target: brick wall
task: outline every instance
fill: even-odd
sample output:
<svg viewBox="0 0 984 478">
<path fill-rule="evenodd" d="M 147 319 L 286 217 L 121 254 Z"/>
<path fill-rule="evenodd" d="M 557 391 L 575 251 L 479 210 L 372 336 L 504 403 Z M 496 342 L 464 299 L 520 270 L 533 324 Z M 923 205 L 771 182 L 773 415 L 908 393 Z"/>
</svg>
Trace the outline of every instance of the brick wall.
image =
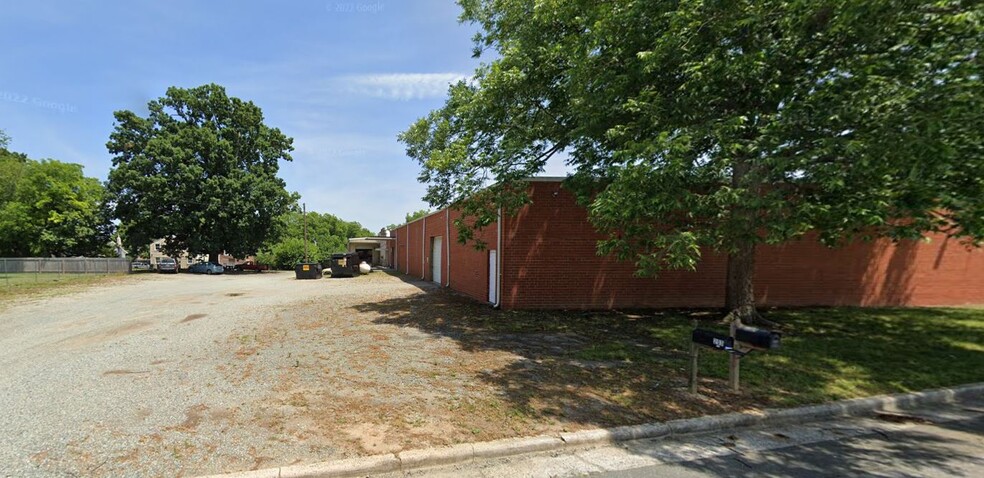
<svg viewBox="0 0 984 478">
<path fill-rule="evenodd" d="M 404 256 L 404 267 L 403 272 L 415 278 L 420 278 L 422 274 L 422 235 L 423 221 L 419 220 L 408 224 L 404 229 L 406 230 L 406 248 Z"/>
<path fill-rule="evenodd" d="M 896 245 L 888 240 L 855 243 L 836 249 L 827 248 L 809 237 L 779 246 L 765 247 L 757 254 L 756 275 L 756 292 L 760 303 L 786 306 L 831 305 L 891 306 L 896 305 L 922 306 L 984 304 L 984 250 L 968 250 L 956 240 L 942 235 L 930 236 L 930 242 L 906 241 Z"/>
<path fill-rule="evenodd" d="M 533 182 L 531 186 L 532 205 L 527 206 L 514 217 L 504 219 L 502 308 L 633 308 L 712 307 L 722 304 L 724 291 L 725 261 L 718 257 L 706 257 L 696 272 L 669 271 L 655 279 L 634 277 L 634 264 L 596 255 L 596 241 L 601 238 L 588 223 L 586 210 L 576 205 L 573 196 L 556 182 Z"/>
<path fill-rule="evenodd" d="M 489 280 L 489 251 L 497 248 L 497 223 L 493 223 L 482 230 L 475 233 L 474 237 L 486 243 L 486 248 L 482 250 L 477 250 L 473 243 L 463 244 L 459 243 L 453 222 L 460 217 L 460 213 L 452 210 L 450 215 L 451 227 L 451 239 L 449 243 L 451 256 L 450 270 L 451 288 L 482 302 L 488 302 Z"/>
<path fill-rule="evenodd" d="M 726 259 L 717 254 L 706 253 L 695 272 L 665 271 L 656 278 L 636 278 L 634 264 L 596 255 L 596 243 L 600 237 L 588 223 L 586 211 L 575 204 L 573 196 L 557 182 L 532 182 L 531 203 L 514 217 L 503 218 L 501 307 L 508 309 L 564 309 L 718 307 L 724 306 Z M 914 306 L 984 304 L 984 250 L 967 250 L 955 240 L 936 235 L 930 242 L 905 242 L 895 246 L 888 240 L 852 244 L 838 249 L 826 248 L 809 236 L 778 246 L 761 246 L 757 255 L 755 293 L 760 304 L 768 306 L 849 305 L 910 305 Z M 495 223 L 475 235 L 488 243 L 488 250 L 476 250 L 473 244 L 459 244 L 453 223 L 460 213 L 440 211 L 396 230 L 397 268 L 413 277 L 431 280 L 430 259 L 432 237 L 442 236 L 442 283 L 479 301 L 488 301 L 489 249 L 495 249 L 497 231 Z"/>
<path fill-rule="evenodd" d="M 595 255 L 595 246 L 599 236 L 587 222 L 586 211 L 574 203 L 573 197 L 556 182 L 533 182 L 531 194 L 532 205 L 525 207 L 516 217 L 504 219 L 503 274 L 502 307 L 507 308 L 612 308 L 713 307 L 723 306 L 726 260 L 711 253 L 705 256 L 696 272 L 667 271 L 655 279 L 634 277 L 634 265 Z M 855 244 L 831 250 L 809 237 L 779 246 L 759 248 L 756 269 L 756 293 L 761 304 L 783 306 L 830 305 L 953 305 L 984 303 L 984 250 L 967 251 L 954 240 L 939 236 L 929 242 L 908 242 L 896 246 L 885 240 Z"/>
<path fill-rule="evenodd" d="M 433 239 L 438 236 L 442 237 L 441 264 L 441 283 L 450 287 L 477 300 L 485 302 L 488 298 L 489 254 L 488 250 L 476 250 L 472 243 L 465 245 L 458 243 L 458 235 L 452 223 L 461 215 L 456 209 L 449 212 L 442 210 L 395 230 L 398 270 L 412 277 L 433 281 L 431 259 Z M 496 243 L 497 225 L 494 223 L 482 231 L 476 233 L 475 237 L 488 243 L 488 248 L 495 249 Z M 423 252 L 421 248 L 422 240 L 424 245 Z"/>
</svg>

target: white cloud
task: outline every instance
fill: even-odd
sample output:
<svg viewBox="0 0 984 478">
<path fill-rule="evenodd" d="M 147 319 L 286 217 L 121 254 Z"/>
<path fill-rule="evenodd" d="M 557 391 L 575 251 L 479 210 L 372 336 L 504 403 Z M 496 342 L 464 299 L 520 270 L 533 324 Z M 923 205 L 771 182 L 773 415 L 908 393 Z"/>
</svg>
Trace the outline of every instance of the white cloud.
<svg viewBox="0 0 984 478">
<path fill-rule="evenodd" d="M 396 156 L 402 157 L 404 153 L 404 147 L 396 140 L 396 135 L 389 136 L 370 134 L 344 133 L 302 134 L 294 135 L 294 148 L 293 157 L 304 156 L 314 159 L 340 159 L 364 157 L 381 157 L 390 158 Z"/>
<path fill-rule="evenodd" d="M 350 92 L 379 98 L 404 101 L 417 99 L 440 98 L 446 96 L 449 85 L 470 77 L 460 73 L 391 73 L 389 74 L 376 74 L 348 76 L 341 79 Z"/>
</svg>

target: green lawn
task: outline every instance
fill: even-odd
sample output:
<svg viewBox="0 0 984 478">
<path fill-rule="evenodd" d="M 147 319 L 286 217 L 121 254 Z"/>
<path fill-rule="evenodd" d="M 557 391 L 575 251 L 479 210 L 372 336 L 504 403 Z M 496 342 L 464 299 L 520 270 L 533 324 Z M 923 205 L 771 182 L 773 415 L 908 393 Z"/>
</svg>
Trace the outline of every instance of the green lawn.
<svg viewBox="0 0 984 478">
<path fill-rule="evenodd" d="M 117 280 L 128 276 L 124 274 L 69 274 L 47 273 L 38 274 L 32 273 L 0 273 L 0 301 L 23 297 L 38 295 L 44 295 L 76 290 L 80 286 L 104 283 Z"/>
<path fill-rule="evenodd" d="M 766 311 L 768 318 L 783 325 L 785 331 L 780 350 L 752 352 L 742 360 L 742 394 L 752 402 L 769 406 L 787 406 L 891 393 L 912 391 L 984 381 L 984 310 L 977 308 L 839 308 L 782 309 Z M 684 375 L 689 366 L 690 335 L 694 318 L 704 328 L 727 332 L 717 312 L 677 311 L 673 312 L 605 313 L 507 312 L 484 321 L 486 326 L 512 332 L 556 332 L 573 333 L 591 338 L 589 346 L 568 352 L 570 357 L 581 360 L 634 362 L 652 374 Z M 700 376 L 725 381 L 728 374 L 728 354 L 702 347 L 700 357 Z"/>
<path fill-rule="evenodd" d="M 772 397 L 780 405 L 851 398 L 879 394 L 912 391 L 984 381 L 984 310 L 935 308 L 893 309 L 831 308 L 776 311 L 769 318 L 793 327 L 784 339 L 782 349 L 774 352 L 754 353 L 743 360 L 742 377 L 750 392 L 764 399 Z M 718 377 L 727 377 L 727 364 L 709 351 L 701 362 L 701 372 Z"/>
<path fill-rule="evenodd" d="M 502 311 L 443 290 L 426 294 L 365 303 L 354 308 L 359 312 L 373 314 L 377 323 L 416 328 L 434 336 L 449 338 L 463 350 L 476 353 L 472 359 L 447 366 L 476 387 L 491 387 L 507 408 L 521 410 L 542 426 L 615 426 L 769 407 L 781 407 L 984 382 L 984 308 L 832 308 L 764 309 L 759 312 L 783 326 L 782 348 L 772 351 L 754 351 L 742 359 L 740 395 L 733 394 L 727 384 L 728 353 L 701 348 L 699 395 L 690 394 L 687 385 L 690 362 L 691 333 L 695 320 L 700 328 L 728 331 L 720 310 L 632 311 Z"/>
</svg>

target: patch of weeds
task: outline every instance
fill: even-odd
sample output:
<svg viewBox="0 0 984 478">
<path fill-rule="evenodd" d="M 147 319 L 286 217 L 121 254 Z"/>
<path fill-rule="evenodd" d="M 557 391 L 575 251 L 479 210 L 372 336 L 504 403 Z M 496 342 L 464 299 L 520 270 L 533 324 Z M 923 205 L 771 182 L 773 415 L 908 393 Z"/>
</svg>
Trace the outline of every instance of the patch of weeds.
<svg viewBox="0 0 984 478">
<path fill-rule="evenodd" d="M 656 357 L 648 350 L 639 346 L 631 345 L 621 342 L 607 342 L 590 346 L 574 353 L 574 357 L 581 360 L 594 361 L 611 361 L 634 362 L 638 363 L 655 361 Z"/>
<path fill-rule="evenodd" d="M 404 422 L 411 427 L 419 427 L 426 423 L 426 421 L 423 416 L 417 415 L 412 416 L 408 416 L 404 418 Z"/>
<path fill-rule="evenodd" d="M 289 405 L 300 408 L 302 407 L 306 407 L 310 404 L 304 394 L 300 393 L 293 393 L 289 398 L 287 402 Z"/>
<path fill-rule="evenodd" d="M 510 407 L 507 412 L 510 417 L 516 419 L 523 420 L 527 420 L 535 418 L 538 415 L 537 412 L 530 407 L 526 406 L 520 407 Z"/>
</svg>

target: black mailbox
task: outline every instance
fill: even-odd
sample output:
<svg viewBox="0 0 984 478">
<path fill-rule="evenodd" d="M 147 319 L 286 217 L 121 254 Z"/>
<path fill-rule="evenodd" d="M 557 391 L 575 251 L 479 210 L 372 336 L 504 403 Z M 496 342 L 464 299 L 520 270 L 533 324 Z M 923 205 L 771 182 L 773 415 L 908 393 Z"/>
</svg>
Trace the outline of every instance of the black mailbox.
<svg viewBox="0 0 984 478">
<path fill-rule="evenodd" d="M 707 330 L 701 329 L 694 329 L 692 333 L 692 341 L 698 344 L 714 348 L 720 350 L 733 350 L 734 346 L 734 339 L 726 334 L 722 334 Z"/>
<path fill-rule="evenodd" d="M 781 337 L 781 333 L 768 330 L 745 326 L 740 326 L 736 328 L 735 339 L 741 343 L 757 349 L 776 349 L 780 347 Z"/>
</svg>

